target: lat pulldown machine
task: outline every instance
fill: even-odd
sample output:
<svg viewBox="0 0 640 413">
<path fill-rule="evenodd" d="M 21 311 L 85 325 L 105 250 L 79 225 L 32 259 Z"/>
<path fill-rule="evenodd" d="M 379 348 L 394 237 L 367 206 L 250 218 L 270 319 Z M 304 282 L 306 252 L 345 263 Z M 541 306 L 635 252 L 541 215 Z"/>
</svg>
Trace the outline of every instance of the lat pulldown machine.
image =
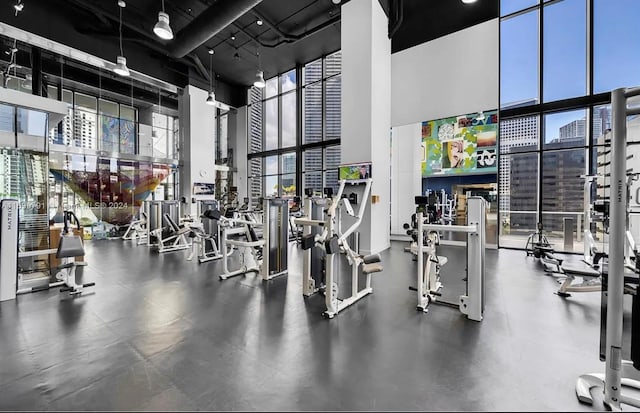
<svg viewBox="0 0 640 413">
<path fill-rule="evenodd" d="M 348 241 L 350 235 L 355 232 L 361 223 L 370 195 L 372 178 L 351 180 L 345 179 L 340 180 L 340 185 L 337 195 L 333 198 L 331 191 L 325 191 L 325 201 L 312 200 L 308 195 L 306 213 L 311 215 L 295 219 L 295 224 L 304 227 L 304 233 L 301 243 L 304 251 L 303 270 L 303 295 L 308 296 L 322 289 L 322 274 L 324 273 L 324 289 L 326 310 L 322 314 L 329 319 L 333 318 L 341 311 L 373 292 L 371 284 L 371 274 L 382 271 L 381 259 L 378 254 L 363 256 L 352 249 Z M 351 268 L 351 296 L 342 299 L 338 298 L 339 290 L 337 279 L 339 271 L 336 265 L 336 259 L 340 254 L 344 254 Z M 352 185 L 366 185 L 356 214 L 348 197 L 343 195 L 347 184 Z M 355 218 L 355 222 L 342 233 L 341 228 L 341 213 L 345 213 Z M 366 277 L 365 288 L 359 289 L 358 276 L 360 269 Z M 324 272 L 321 267 L 322 259 L 318 254 L 324 254 Z M 324 220 L 312 218 L 321 216 L 324 211 Z"/>
</svg>

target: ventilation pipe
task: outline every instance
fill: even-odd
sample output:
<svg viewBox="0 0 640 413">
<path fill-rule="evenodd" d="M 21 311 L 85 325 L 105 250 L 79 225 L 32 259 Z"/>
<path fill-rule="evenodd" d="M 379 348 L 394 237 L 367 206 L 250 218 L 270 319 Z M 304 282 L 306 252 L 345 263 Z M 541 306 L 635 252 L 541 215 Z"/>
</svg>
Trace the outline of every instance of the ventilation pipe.
<svg viewBox="0 0 640 413">
<path fill-rule="evenodd" d="M 169 51 L 172 56 L 176 58 L 182 58 L 217 34 L 237 19 L 259 4 L 263 0 L 220 0 L 192 20 L 189 25 L 176 34 L 175 39 Z"/>
</svg>

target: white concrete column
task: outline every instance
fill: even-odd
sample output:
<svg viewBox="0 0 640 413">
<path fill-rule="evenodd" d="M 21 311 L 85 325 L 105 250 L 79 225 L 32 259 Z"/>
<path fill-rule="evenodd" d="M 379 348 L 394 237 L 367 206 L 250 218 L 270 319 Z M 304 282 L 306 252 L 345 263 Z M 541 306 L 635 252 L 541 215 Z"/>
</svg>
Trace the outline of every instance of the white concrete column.
<svg viewBox="0 0 640 413">
<path fill-rule="evenodd" d="M 380 198 L 376 204 L 370 204 L 360 227 L 360 252 L 364 254 L 379 252 L 390 247 L 390 122 L 391 42 L 388 36 L 388 19 L 378 1 L 366 0 L 352 0 L 342 6 L 341 19 L 342 83 L 342 125 L 341 147 L 342 163 L 372 162 L 372 175 L 373 181 L 371 194 Z M 352 192 L 348 187 L 346 193 Z"/>
<path fill-rule="evenodd" d="M 215 184 L 215 135 L 214 131 L 215 119 L 215 107 L 205 104 L 209 92 L 188 84 L 179 98 L 180 144 L 179 160 L 181 196 L 185 198 L 186 202 L 181 204 L 181 211 L 183 215 L 197 212 L 193 202 L 193 186 L 194 182 Z"/>
</svg>

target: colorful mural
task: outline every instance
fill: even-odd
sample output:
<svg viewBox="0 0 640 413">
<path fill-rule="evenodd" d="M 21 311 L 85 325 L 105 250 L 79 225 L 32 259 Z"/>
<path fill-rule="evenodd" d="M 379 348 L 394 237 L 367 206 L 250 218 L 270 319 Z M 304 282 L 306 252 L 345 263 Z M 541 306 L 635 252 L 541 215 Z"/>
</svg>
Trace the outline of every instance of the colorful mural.
<svg viewBox="0 0 640 413">
<path fill-rule="evenodd" d="M 85 202 L 98 219 L 114 225 L 126 225 L 136 216 L 142 203 L 171 172 L 173 166 L 166 164 L 154 164 L 147 162 L 132 161 L 109 158 L 94 158 L 90 160 L 77 162 L 73 168 L 61 169 L 56 165 L 50 164 L 50 171 L 57 180 L 61 180 Z M 73 159 L 70 164 L 75 164 Z M 64 208 L 69 209 L 69 205 Z"/>
<path fill-rule="evenodd" d="M 498 126 L 497 111 L 484 112 L 484 118 L 477 113 L 467 115 L 422 122 L 422 163 L 421 168 L 423 177 L 438 175 L 446 175 L 480 173 L 497 173 L 497 138 Z"/>
</svg>

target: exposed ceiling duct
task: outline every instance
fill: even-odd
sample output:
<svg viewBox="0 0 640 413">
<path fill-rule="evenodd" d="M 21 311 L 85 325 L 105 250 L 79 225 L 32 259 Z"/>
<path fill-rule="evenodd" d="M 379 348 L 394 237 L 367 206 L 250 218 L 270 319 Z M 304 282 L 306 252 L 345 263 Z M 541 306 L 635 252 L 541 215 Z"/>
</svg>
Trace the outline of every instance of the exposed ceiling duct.
<svg viewBox="0 0 640 413">
<path fill-rule="evenodd" d="M 189 53 L 210 39 L 261 2 L 263 0 L 220 0 L 200 14 L 186 27 L 176 34 L 175 39 L 169 50 L 171 55 L 176 58 L 181 58 Z"/>
</svg>

